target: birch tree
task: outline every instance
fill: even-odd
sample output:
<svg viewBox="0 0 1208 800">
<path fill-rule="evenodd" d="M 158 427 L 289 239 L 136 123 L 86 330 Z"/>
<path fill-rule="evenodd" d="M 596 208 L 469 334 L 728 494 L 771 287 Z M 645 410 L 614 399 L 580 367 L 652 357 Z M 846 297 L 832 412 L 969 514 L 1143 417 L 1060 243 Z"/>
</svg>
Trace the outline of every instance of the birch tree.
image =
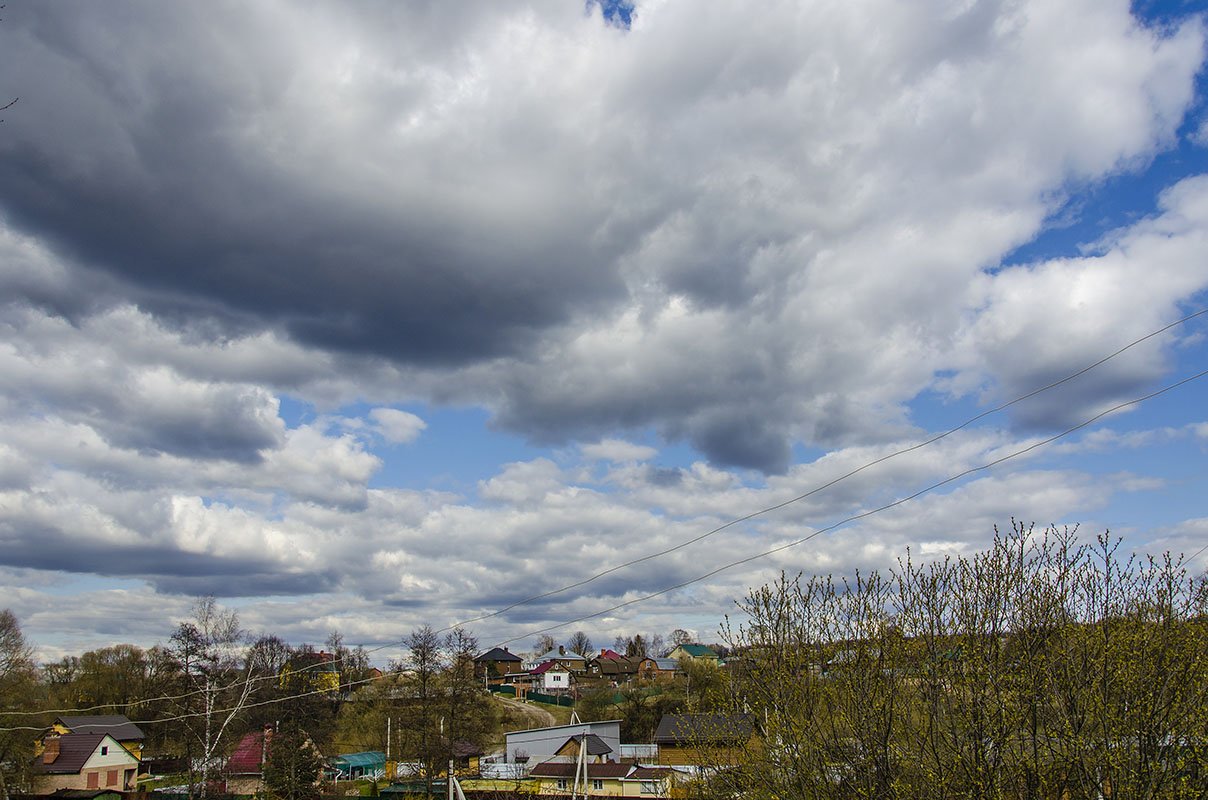
<svg viewBox="0 0 1208 800">
<path fill-rule="evenodd" d="M 191 619 L 180 623 L 171 637 L 172 650 L 180 665 L 182 679 L 189 694 L 184 698 L 186 753 L 189 763 L 189 797 L 205 799 L 220 762 L 220 754 L 234 723 L 246 705 L 253 688 L 251 659 L 245 657 L 244 635 L 235 612 L 220 608 L 212 596 L 199 599 L 194 606 Z"/>
</svg>

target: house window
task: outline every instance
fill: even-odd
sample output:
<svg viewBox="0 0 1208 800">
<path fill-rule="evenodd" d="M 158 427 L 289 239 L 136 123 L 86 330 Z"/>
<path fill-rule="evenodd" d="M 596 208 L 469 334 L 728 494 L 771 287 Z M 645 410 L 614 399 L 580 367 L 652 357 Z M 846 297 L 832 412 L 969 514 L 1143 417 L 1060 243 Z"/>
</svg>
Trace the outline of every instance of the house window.
<svg viewBox="0 0 1208 800">
<path fill-rule="evenodd" d="M 557 779 L 557 788 L 560 790 L 564 790 L 568 788 L 568 781 L 565 779 Z"/>
<path fill-rule="evenodd" d="M 108 770 L 106 774 L 106 786 L 116 786 L 118 783 L 119 770 L 113 769 L 115 770 Z"/>
<path fill-rule="evenodd" d="M 108 754 L 108 747 L 103 745 L 101 748 L 101 755 L 104 756 Z"/>
<path fill-rule="evenodd" d="M 99 787 L 99 772 L 91 772 L 87 774 L 87 788 L 94 789 Z"/>
<path fill-rule="evenodd" d="M 596 791 L 602 791 L 604 787 L 603 780 L 593 779 L 592 782 L 592 789 Z"/>
<path fill-rule="evenodd" d="M 654 781 L 642 781 L 640 791 L 641 794 L 649 794 L 651 795 L 660 793 L 658 783 Z"/>
</svg>

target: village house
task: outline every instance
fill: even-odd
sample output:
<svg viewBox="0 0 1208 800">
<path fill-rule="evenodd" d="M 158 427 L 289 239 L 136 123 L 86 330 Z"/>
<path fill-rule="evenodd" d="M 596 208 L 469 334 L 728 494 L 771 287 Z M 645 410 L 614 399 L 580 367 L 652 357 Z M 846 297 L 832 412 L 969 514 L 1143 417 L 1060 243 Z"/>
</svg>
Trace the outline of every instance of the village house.
<svg viewBox="0 0 1208 800">
<path fill-rule="evenodd" d="M 702 768 L 714 768 L 728 766 L 739 762 L 745 750 L 757 742 L 754 721 L 749 714 L 667 714 L 662 717 L 652 740 L 659 747 L 659 763 L 663 766 Z"/>
<path fill-rule="evenodd" d="M 67 733 L 45 738 L 42 752 L 34 758 L 32 769 L 38 791 L 47 794 L 62 789 L 80 790 L 101 788 L 127 791 L 134 790 L 139 760 L 111 735 L 106 733 Z"/>
<path fill-rule="evenodd" d="M 263 766 L 268 757 L 273 732 L 271 726 L 265 726 L 263 729 L 247 733 L 239 740 L 223 768 L 222 772 L 228 794 L 253 795 L 263 791 Z"/>
<path fill-rule="evenodd" d="M 141 759 L 145 737 L 144 732 L 125 715 L 114 714 L 112 715 L 77 715 L 57 717 L 38 743 L 37 751 L 39 755 L 49 739 L 69 734 L 107 734 L 111 736 L 137 759 Z"/>
<path fill-rule="evenodd" d="M 587 671 L 587 659 L 576 653 L 567 651 L 563 645 L 558 647 L 536 657 L 524 663 L 524 669 L 531 671 L 542 664 L 551 661 L 574 673 Z"/>
<path fill-rule="evenodd" d="M 700 644 L 681 644 L 667 654 L 667 658 L 678 662 L 681 659 L 686 659 L 711 662 L 716 665 L 720 662 L 720 656 L 708 646 Z"/>
<path fill-rule="evenodd" d="M 506 648 L 497 647 L 480 655 L 474 659 L 476 676 L 481 679 L 495 679 L 523 671 L 523 659 L 519 656 L 512 653 Z"/>
</svg>

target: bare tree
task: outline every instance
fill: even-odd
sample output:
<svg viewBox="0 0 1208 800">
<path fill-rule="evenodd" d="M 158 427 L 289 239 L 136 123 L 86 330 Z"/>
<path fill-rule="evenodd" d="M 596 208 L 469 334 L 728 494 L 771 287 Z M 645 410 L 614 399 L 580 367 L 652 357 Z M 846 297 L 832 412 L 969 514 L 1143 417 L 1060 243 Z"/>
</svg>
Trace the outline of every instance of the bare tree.
<svg viewBox="0 0 1208 800">
<path fill-rule="evenodd" d="M 1119 552 L 1119 542 L 1105 535 L 1084 546 L 1069 529 L 1038 532 L 1017 523 L 984 552 L 916 565 L 908 554 L 895 571 L 834 581 L 828 578 L 788 579 L 752 592 L 740 605 L 749 622 L 726 634 L 739 655 L 729 670 L 741 689 L 733 696 L 734 710 L 753 711 L 761 742 L 746 753 L 739 768 L 719 772 L 701 789 L 704 796 L 847 798 L 895 797 L 1101 800 L 1104 796 L 1168 800 L 1208 796 L 1208 658 L 1208 581 L 1190 576 L 1178 557 L 1141 558 Z"/>
<path fill-rule="evenodd" d="M 0 709 L 13 709 L 21 707 L 30 696 L 36 680 L 36 669 L 32 659 L 32 650 L 28 645 L 15 616 L 9 609 L 0 610 Z M 22 777 L 31 755 L 28 733 L 18 731 L 0 732 L 0 800 L 9 800 L 9 783 Z"/>
<path fill-rule="evenodd" d="M 439 638 L 430 626 L 426 625 L 413 631 L 406 639 L 408 675 L 405 682 L 412 702 L 408 705 L 403 727 L 411 741 L 405 743 L 405 748 L 415 754 L 423 767 L 427 796 L 431 796 L 434 777 L 441 769 L 445 754 L 439 735 L 441 712 L 439 678 L 446 665 Z"/>
<path fill-rule="evenodd" d="M 557 640 L 551 635 L 547 633 L 539 636 L 534 645 L 535 650 L 538 655 L 548 652 L 554 649 L 558 646 Z"/>
<path fill-rule="evenodd" d="M 568 646 L 571 651 L 585 658 L 590 657 L 594 650 L 593 643 L 586 633 L 580 630 L 575 632 L 570 638 L 568 642 Z"/>
<path fill-rule="evenodd" d="M 243 632 L 239 627 L 237 615 L 233 611 L 222 609 L 210 595 L 198 600 L 194 605 L 192 618 L 179 624 L 172 636 L 172 651 L 180 664 L 182 676 L 191 693 L 186 698 L 184 726 L 188 733 L 187 755 L 189 759 L 190 797 L 206 798 L 210 781 L 219 764 L 219 754 L 230 725 L 244 709 L 252 689 L 253 659 L 243 657 Z M 200 770 L 194 764 L 193 753 L 198 755 Z"/>
</svg>

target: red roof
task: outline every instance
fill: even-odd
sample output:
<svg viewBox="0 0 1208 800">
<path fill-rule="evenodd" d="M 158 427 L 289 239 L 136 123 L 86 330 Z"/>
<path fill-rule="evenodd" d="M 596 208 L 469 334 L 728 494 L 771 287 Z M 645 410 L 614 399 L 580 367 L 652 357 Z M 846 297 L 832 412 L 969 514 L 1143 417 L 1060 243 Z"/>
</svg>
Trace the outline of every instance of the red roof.
<svg viewBox="0 0 1208 800">
<path fill-rule="evenodd" d="M 246 734 L 238 743 L 228 760 L 224 772 L 230 775 L 259 775 L 262 771 L 262 765 L 268 754 L 268 747 L 271 740 L 271 735 L 266 738 L 266 731 L 260 730 Z"/>
<path fill-rule="evenodd" d="M 556 661 L 551 660 L 544 662 L 530 671 L 530 674 L 535 675 L 541 675 L 558 665 Z"/>
<path fill-rule="evenodd" d="M 614 660 L 621 660 L 626 657 L 610 649 L 603 649 L 598 657 L 599 659 Z"/>
</svg>

